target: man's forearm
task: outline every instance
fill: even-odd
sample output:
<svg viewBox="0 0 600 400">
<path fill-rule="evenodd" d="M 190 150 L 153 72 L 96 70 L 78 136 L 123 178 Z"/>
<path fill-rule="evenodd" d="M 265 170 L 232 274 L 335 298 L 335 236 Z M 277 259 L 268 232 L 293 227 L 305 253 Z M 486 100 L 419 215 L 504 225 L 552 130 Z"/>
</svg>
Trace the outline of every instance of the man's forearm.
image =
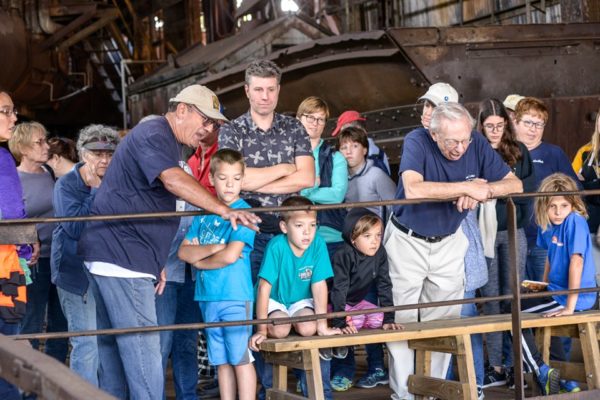
<svg viewBox="0 0 600 400">
<path fill-rule="evenodd" d="M 499 181 L 493 182 L 489 184 L 492 188 L 494 198 L 495 197 L 513 193 L 523 193 L 523 186 L 521 180 L 514 176 L 510 176 L 512 177 L 507 177 Z"/>
<path fill-rule="evenodd" d="M 315 179 L 314 172 L 311 175 L 310 171 L 296 171 L 296 172 L 256 189 L 255 191 L 260 193 L 275 194 L 286 194 L 299 192 L 300 190 L 313 187 Z"/>
<path fill-rule="evenodd" d="M 189 175 L 180 168 L 172 168 L 163 171 L 159 177 L 168 191 L 180 198 L 193 205 L 215 214 L 220 215 L 226 214 L 230 209 L 215 197 L 197 182 L 193 177 Z"/>
</svg>

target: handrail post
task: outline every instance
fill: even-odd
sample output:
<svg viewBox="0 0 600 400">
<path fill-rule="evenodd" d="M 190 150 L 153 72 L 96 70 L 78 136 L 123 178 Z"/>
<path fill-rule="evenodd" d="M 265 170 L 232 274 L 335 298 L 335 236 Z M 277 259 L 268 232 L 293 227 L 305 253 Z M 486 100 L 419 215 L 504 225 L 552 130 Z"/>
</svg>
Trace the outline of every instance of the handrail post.
<svg viewBox="0 0 600 400">
<path fill-rule="evenodd" d="M 511 285 L 513 297 L 512 304 L 512 332 L 513 354 L 514 379 L 515 385 L 515 399 L 521 400 L 525 398 L 524 394 L 523 375 L 522 348 L 521 323 L 521 303 L 519 265 L 517 244 L 516 237 L 517 228 L 516 221 L 516 209 L 512 198 L 507 198 L 507 221 L 509 248 L 509 260 L 511 275 Z"/>
</svg>

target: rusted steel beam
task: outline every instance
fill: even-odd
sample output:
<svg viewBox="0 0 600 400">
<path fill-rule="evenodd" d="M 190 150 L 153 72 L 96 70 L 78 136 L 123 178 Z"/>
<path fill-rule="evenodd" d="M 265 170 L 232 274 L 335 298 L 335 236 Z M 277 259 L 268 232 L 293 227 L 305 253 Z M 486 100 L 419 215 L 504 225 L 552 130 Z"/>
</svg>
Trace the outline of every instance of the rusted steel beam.
<svg viewBox="0 0 600 400">
<path fill-rule="evenodd" d="M 68 24 L 56 32 L 51 36 L 42 42 L 38 44 L 38 51 L 43 51 L 49 49 L 55 45 L 65 37 L 79 28 L 93 18 L 96 14 L 96 6 L 94 5 Z"/>
<path fill-rule="evenodd" d="M 86 381 L 59 361 L 40 352 L 35 350 L 27 343 L 17 341 L 11 336 L 0 335 L 0 376 L 25 391 L 38 394 L 40 398 L 48 400 L 79 400 L 83 399 L 106 400 L 116 399 Z"/>
</svg>

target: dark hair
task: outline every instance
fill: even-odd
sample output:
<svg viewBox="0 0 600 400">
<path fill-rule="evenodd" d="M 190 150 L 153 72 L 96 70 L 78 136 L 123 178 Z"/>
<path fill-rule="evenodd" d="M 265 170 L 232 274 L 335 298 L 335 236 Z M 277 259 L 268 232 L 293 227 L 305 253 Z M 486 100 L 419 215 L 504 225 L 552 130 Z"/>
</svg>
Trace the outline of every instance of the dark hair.
<svg viewBox="0 0 600 400">
<path fill-rule="evenodd" d="M 289 206 L 310 206 L 315 204 L 312 201 L 305 197 L 301 196 L 291 196 L 284 200 L 281 205 L 282 207 Z M 286 211 L 281 213 L 281 219 L 286 222 L 290 219 L 293 213 L 299 211 Z M 314 212 L 316 217 L 316 211 L 307 210 L 304 212 Z"/>
<path fill-rule="evenodd" d="M 243 155 L 238 151 L 232 149 L 224 148 L 225 149 L 220 149 L 211 157 L 210 162 L 210 174 L 214 175 L 219 164 L 224 163 L 231 165 L 238 163 L 242 166 L 242 173 L 245 169 L 245 163 Z"/>
<path fill-rule="evenodd" d="M 478 125 L 478 130 L 485 136 L 483 124 L 488 117 L 493 116 L 497 116 L 505 120 L 505 125 L 504 131 L 497 149 L 502 158 L 509 166 L 513 167 L 522 157 L 521 151 L 517 142 L 515 132 L 507 111 L 503 104 L 497 99 L 491 98 L 481 102 L 479 106 Z"/>
<path fill-rule="evenodd" d="M 343 129 L 340 133 L 338 137 L 338 149 L 340 148 L 343 142 L 349 141 L 356 142 L 362 145 L 364 148 L 368 149 L 369 147 L 368 139 L 366 130 L 358 126 L 350 126 Z"/>
<path fill-rule="evenodd" d="M 69 138 L 61 137 L 53 137 L 48 140 L 49 149 L 48 154 L 50 159 L 55 155 L 57 155 L 71 161 L 71 162 L 78 163 L 78 158 L 77 151 L 75 142 Z"/>
</svg>

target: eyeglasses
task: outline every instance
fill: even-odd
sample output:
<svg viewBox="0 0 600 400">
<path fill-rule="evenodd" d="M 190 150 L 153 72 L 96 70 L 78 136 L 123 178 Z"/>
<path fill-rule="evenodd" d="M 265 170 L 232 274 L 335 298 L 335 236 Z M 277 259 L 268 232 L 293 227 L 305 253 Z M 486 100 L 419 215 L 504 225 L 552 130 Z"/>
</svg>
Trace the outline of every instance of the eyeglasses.
<svg viewBox="0 0 600 400">
<path fill-rule="evenodd" d="M 326 119 L 324 118 L 318 118 L 312 115 L 308 114 L 302 114 L 306 119 L 308 123 L 312 124 L 316 123 L 318 125 L 323 125 L 326 123 Z"/>
<path fill-rule="evenodd" d="M 4 114 L 8 119 L 11 115 L 13 115 L 17 118 L 18 112 L 15 108 L 10 109 L 12 108 L 5 107 L 5 108 L 0 109 L 0 113 Z"/>
<path fill-rule="evenodd" d="M 218 121 L 211 119 L 202 113 L 196 106 L 192 105 L 188 105 L 190 108 L 203 118 L 202 126 L 207 129 L 212 131 L 220 128 L 222 123 Z"/>
<path fill-rule="evenodd" d="M 521 121 L 526 128 L 530 128 L 534 127 L 535 129 L 540 130 L 544 128 L 546 124 L 543 122 L 536 122 L 529 120 L 521 120 Z"/>
<path fill-rule="evenodd" d="M 460 141 L 452 139 L 447 139 L 443 140 L 444 145 L 446 148 L 451 150 L 457 148 L 459 144 L 462 144 L 463 148 L 466 148 L 472 141 L 472 137 L 468 138 L 470 139 L 467 139 Z"/>
<path fill-rule="evenodd" d="M 505 128 L 506 124 L 503 122 L 502 122 L 495 125 L 490 123 L 488 124 L 484 124 L 483 126 L 485 130 L 490 131 L 494 131 L 503 132 Z"/>
</svg>

